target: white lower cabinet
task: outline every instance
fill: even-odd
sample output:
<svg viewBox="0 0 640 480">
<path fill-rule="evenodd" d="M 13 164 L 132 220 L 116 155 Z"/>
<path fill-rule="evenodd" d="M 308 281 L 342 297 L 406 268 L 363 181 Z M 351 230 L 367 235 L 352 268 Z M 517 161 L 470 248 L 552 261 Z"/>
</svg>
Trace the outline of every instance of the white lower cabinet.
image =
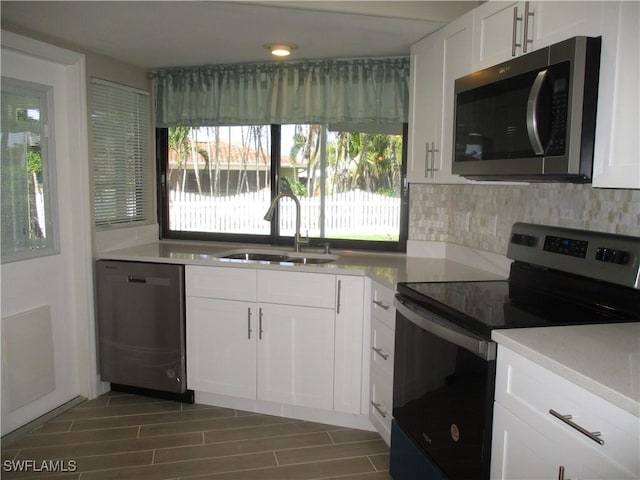
<svg viewBox="0 0 640 480">
<path fill-rule="evenodd" d="M 395 330 L 395 309 L 393 302 L 395 291 L 376 282 L 371 281 L 371 341 L 370 364 L 370 396 L 369 419 L 386 443 L 390 445 L 393 397 L 393 377 Z"/>
<path fill-rule="evenodd" d="M 336 275 L 336 291 L 335 340 L 334 387 L 333 407 L 335 411 L 351 414 L 359 414 L 368 412 L 362 405 L 362 396 L 369 384 L 364 378 L 368 361 L 367 352 L 363 352 L 364 336 L 364 278 L 359 276 Z"/>
<path fill-rule="evenodd" d="M 283 305 L 261 304 L 258 308 L 260 316 L 257 339 L 257 399 L 287 404 L 331 410 L 333 406 L 334 314 L 333 310 L 317 308 Z"/>
<path fill-rule="evenodd" d="M 357 414 L 361 414 L 363 304 L 364 282 L 363 277 L 237 268 L 187 266 L 186 274 L 187 350 L 188 385 L 192 390 L 214 394 L 286 405 Z"/>
<path fill-rule="evenodd" d="M 519 480 L 524 479 L 620 480 L 640 478 L 640 421 L 637 417 L 506 348 L 499 346 L 497 366 L 492 448 L 491 479 Z"/>
<path fill-rule="evenodd" d="M 187 296 L 186 302 L 187 320 L 187 380 L 189 388 L 198 391 L 214 392 L 225 395 L 250 399 L 255 399 L 257 391 L 256 378 L 256 365 L 257 353 L 256 349 L 257 325 L 253 317 L 256 313 L 256 303 Z"/>
</svg>

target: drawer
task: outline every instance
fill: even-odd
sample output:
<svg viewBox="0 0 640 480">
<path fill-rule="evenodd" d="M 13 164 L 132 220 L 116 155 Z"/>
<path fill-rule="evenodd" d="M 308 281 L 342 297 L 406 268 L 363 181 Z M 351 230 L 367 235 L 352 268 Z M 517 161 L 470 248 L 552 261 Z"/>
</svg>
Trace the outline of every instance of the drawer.
<svg viewBox="0 0 640 480">
<path fill-rule="evenodd" d="M 375 318 L 372 320 L 371 343 L 371 365 L 374 365 L 389 376 L 393 376 L 394 350 L 394 331 L 379 319 Z"/>
<path fill-rule="evenodd" d="M 395 329 L 395 309 L 393 305 L 395 290 L 382 285 L 372 280 L 371 285 L 372 289 L 371 294 L 372 301 L 371 310 L 372 317 L 381 321 L 394 331 Z"/>
<path fill-rule="evenodd" d="M 551 371 L 499 345 L 497 367 L 495 400 L 544 436 L 548 438 L 557 438 L 558 428 L 570 435 L 567 449 L 582 449 L 582 456 L 607 458 L 622 466 L 636 478 L 640 478 L 640 462 L 638 454 L 640 450 L 640 423 L 637 417 L 597 396 Z M 604 445 L 599 444 L 574 428 L 551 414 L 550 409 L 562 415 L 572 415 L 571 421 L 590 432 L 600 432 Z"/>
<path fill-rule="evenodd" d="M 224 299 L 231 300 L 252 301 L 256 301 L 256 270 L 252 269 L 197 266 L 186 266 L 185 296 Z"/>
<path fill-rule="evenodd" d="M 312 273 L 268 270 L 258 270 L 257 275 L 258 282 L 257 293 L 258 302 L 326 308 L 335 308 L 336 302 L 336 276 L 329 274 L 316 274 Z"/>
<path fill-rule="evenodd" d="M 370 399 L 369 418 L 385 441 L 390 445 L 390 437 L 392 414 L 393 390 L 393 378 L 379 369 L 375 364 L 371 366 Z"/>
</svg>

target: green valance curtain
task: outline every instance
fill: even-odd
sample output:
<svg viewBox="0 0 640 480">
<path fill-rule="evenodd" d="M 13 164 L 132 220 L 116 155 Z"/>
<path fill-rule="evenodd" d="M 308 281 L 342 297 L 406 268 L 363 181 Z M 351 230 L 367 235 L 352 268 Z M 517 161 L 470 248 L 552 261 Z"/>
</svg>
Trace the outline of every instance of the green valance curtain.
<svg viewBox="0 0 640 480">
<path fill-rule="evenodd" d="M 160 69 L 155 80 L 156 125 L 160 127 L 304 123 L 405 123 L 408 117 L 409 58 L 328 60 L 288 63 L 244 64 Z"/>
</svg>

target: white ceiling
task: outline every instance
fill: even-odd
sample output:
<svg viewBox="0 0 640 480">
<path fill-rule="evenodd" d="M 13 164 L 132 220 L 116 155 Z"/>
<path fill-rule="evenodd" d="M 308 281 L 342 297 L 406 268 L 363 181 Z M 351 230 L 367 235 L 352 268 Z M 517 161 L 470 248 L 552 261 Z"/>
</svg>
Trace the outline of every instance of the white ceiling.
<svg viewBox="0 0 640 480">
<path fill-rule="evenodd" d="M 216 1 L 3 1 L 0 6 L 1 28 L 44 40 L 60 43 L 70 48 L 74 46 L 149 69 L 170 66 L 196 65 L 266 61 L 272 59 L 263 44 L 286 42 L 298 45 L 289 60 L 408 55 L 411 44 L 481 3 L 477 1 L 270 1 L 251 2 L 237 1 L 224 2 Z"/>
</svg>

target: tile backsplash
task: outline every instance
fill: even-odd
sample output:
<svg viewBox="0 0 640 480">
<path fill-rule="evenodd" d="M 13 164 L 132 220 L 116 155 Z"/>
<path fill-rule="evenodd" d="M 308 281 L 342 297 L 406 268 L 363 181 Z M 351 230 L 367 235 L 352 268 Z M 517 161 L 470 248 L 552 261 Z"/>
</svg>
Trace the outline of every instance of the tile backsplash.
<svg viewBox="0 0 640 480">
<path fill-rule="evenodd" d="M 597 189 L 589 185 L 559 183 L 555 184 L 503 185 L 444 185 L 410 184 L 409 240 L 449 242 L 505 255 L 512 224 L 519 221 L 593 230 L 640 236 L 640 190 Z"/>
</svg>

